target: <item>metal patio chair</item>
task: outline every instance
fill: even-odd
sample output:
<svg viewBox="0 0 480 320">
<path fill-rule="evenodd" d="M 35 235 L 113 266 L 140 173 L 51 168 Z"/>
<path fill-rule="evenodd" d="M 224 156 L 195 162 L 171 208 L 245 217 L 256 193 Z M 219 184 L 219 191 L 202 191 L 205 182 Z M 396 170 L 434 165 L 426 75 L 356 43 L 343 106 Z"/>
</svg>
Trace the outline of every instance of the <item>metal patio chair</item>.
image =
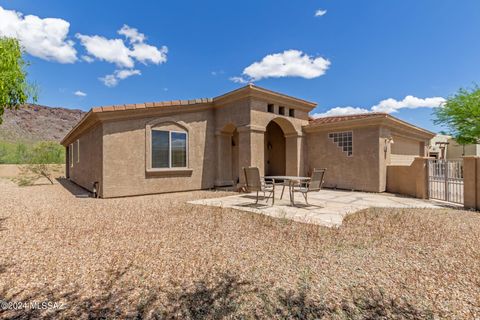
<svg viewBox="0 0 480 320">
<path fill-rule="evenodd" d="M 259 169 L 256 167 L 248 167 L 244 169 L 247 190 L 250 192 L 256 192 L 256 200 L 255 204 L 257 204 L 259 199 L 259 192 L 263 192 L 265 199 L 266 192 L 270 192 L 266 200 L 268 204 L 268 198 L 272 197 L 272 205 L 274 204 L 275 192 L 275 183 L 266 183 L 264 178 L 260 177 Z"/>
<path fill-rule="evenodd" d="M 314 169 L 310 180 L 303 183 L 299 185 L 291 187 L 291 201 L 294 206 L 294 196 L 295 192 L 302 194 L 305 199 L 306 204 L 309 205 L 308 200 L 308 193 L 313 192 L 320 191 L 324 182 L 325 172 L 326 174 L 326 169 Z"/>
</svg>

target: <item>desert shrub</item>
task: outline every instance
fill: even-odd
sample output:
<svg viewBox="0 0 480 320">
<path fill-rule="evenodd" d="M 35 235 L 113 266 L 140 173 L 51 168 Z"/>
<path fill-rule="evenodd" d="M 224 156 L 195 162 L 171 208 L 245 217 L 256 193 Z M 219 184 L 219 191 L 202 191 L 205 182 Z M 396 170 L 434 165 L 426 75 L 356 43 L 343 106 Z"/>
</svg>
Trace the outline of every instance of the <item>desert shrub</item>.
<svg viewBox="0 0 480 320">
<path fill-rule="evenodd" d="M 64 147 L 55 142 L 39 142 L 35 144 L 28 144 L 20 142 L 18 143 L 13 143 L 4 141 L 0 141 L 0 164 L 21 164 L 42 163 L 63 164 L 65 160 Z"/>
<path fill-rule="evenodd" d="M 64 163 L 64 148 L 60 144 L 53 142 L 40 142 L 34 145 L 32 150 L 31 150 L 29 158 L 27 163 L 32 164 L 47 164 Z"/>
</svg>

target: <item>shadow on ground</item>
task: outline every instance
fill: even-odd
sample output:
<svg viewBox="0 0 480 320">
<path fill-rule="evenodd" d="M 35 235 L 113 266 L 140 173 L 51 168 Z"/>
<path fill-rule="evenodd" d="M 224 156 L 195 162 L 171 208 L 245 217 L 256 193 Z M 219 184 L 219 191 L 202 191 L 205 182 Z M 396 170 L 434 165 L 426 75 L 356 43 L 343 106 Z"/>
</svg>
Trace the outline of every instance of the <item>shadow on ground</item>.
<svg viewBox="0 0 480 320">
<path fill-rule="evenodd" d="M 106 319 L 116 318 L 127 319 L 254 319 L 320 319 L 331 316 L 349 319 L 434 319 L 431 313 L 419 309 L 405 301 L 388 298 L 378 290 L 363 290 L 355 291 L 351 299 L 342 301 L 320 301 L 313 298 L 308 285 L 302 284 L 293 290 L 280 290 L 258 287 L 253 283 L 241 280 L 236 274 L 225 273 L 215 277 L 215 281 L 209 278 L 195 283 L 189 286 L 178 286 L 173 290 L 165 291 L 160 288 L 144 294 L 133 304 L 126 302 L 129 295 L 135 288 L 123 288 L 118 282 L 129 269 L 114 273 L 103 289 L 103 294 L 92 297 L 83 297 L 80 289 L 60 294 L 45 289 L 27 293 L 21 290 L 15 294 L 7 294 L 6 290 L 0 290 L 0 300 L 8 302 L 17 301 L 57 302 L 62 301 L 64 305 L 59 309 L 43 309 L 0 310 L 0 317 L 11 319 L 55 319 L 59 318 Z"/>
<path fill-rule="evenodd" d="M 91 197 L 92 193 L 76 184 L 65 178 L 56 178 L 59 184 L 63 187 L 69 192 L 76 197 L 80 198 Z"/>
</svg>

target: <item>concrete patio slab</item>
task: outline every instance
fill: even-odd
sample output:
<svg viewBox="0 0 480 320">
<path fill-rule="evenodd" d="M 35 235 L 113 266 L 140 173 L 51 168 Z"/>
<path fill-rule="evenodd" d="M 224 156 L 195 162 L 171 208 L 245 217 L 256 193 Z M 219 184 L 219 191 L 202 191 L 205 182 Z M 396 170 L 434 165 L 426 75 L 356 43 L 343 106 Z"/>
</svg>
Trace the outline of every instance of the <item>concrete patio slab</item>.
<svg viewBox="0 0 480 320">
<path fill-rule="evenodd" d="M 222 207 L 263 214 L 273 217 L 293 220 L 299 222 L 317 224 L 330 227 L 340 226 L 345 216 L 370 207 L 393 208 L 440 208 L 444 206 L 430 201 L 406 197 L 385 193 L 370 193 L 324 189 L 319 192 L 309 194 L 309 205 L 307 205 L 301 195 L 296 196 L 295 206 L 292 206 L 288 198 L 288 191 L 282 200 L 276 197 L 274 207 L 270 198 L 268 202 L 260 198 L 259 204 L 255 204 L 255 193 L 237 195 L 220 198 L 195 200 L 188 203 L 201 205 Z"/>
</svg>

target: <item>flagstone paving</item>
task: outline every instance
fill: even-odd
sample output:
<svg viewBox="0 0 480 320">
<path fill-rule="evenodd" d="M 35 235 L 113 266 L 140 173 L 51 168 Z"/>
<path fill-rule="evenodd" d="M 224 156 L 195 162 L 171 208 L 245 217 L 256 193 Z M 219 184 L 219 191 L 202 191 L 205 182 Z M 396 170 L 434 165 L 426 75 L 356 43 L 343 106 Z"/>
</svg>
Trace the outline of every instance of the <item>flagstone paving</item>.
<svg viewBox="0 0 480 320">
<path fill-rule="evenodd" d="M 265 201 L 260 197 L 259 203 L 255 205 L 256 193 L 241 194 L 219 198 L 195 200 L 188 202 L 194 204 L 230 208 L 267 215 L 272 217 L 292 220 L 300 222 L 317 224 L 332 227 L 341 225 L 343 220 L 346 215 L 365 209 L 372 207 L 391 208 L 441 208 L 445 206 L 435 202 L 385 193 L 372 193 L 324 189 L 319 192 L 310 193 L 308 197 L 309 205 L 307 205 L 301 195 L 295 195 L 295 206 L 291 206 L 287 191 L 282 200 L 276 194 L 275 205 L 272 206 L 272 200 Z"/>
</svg>

